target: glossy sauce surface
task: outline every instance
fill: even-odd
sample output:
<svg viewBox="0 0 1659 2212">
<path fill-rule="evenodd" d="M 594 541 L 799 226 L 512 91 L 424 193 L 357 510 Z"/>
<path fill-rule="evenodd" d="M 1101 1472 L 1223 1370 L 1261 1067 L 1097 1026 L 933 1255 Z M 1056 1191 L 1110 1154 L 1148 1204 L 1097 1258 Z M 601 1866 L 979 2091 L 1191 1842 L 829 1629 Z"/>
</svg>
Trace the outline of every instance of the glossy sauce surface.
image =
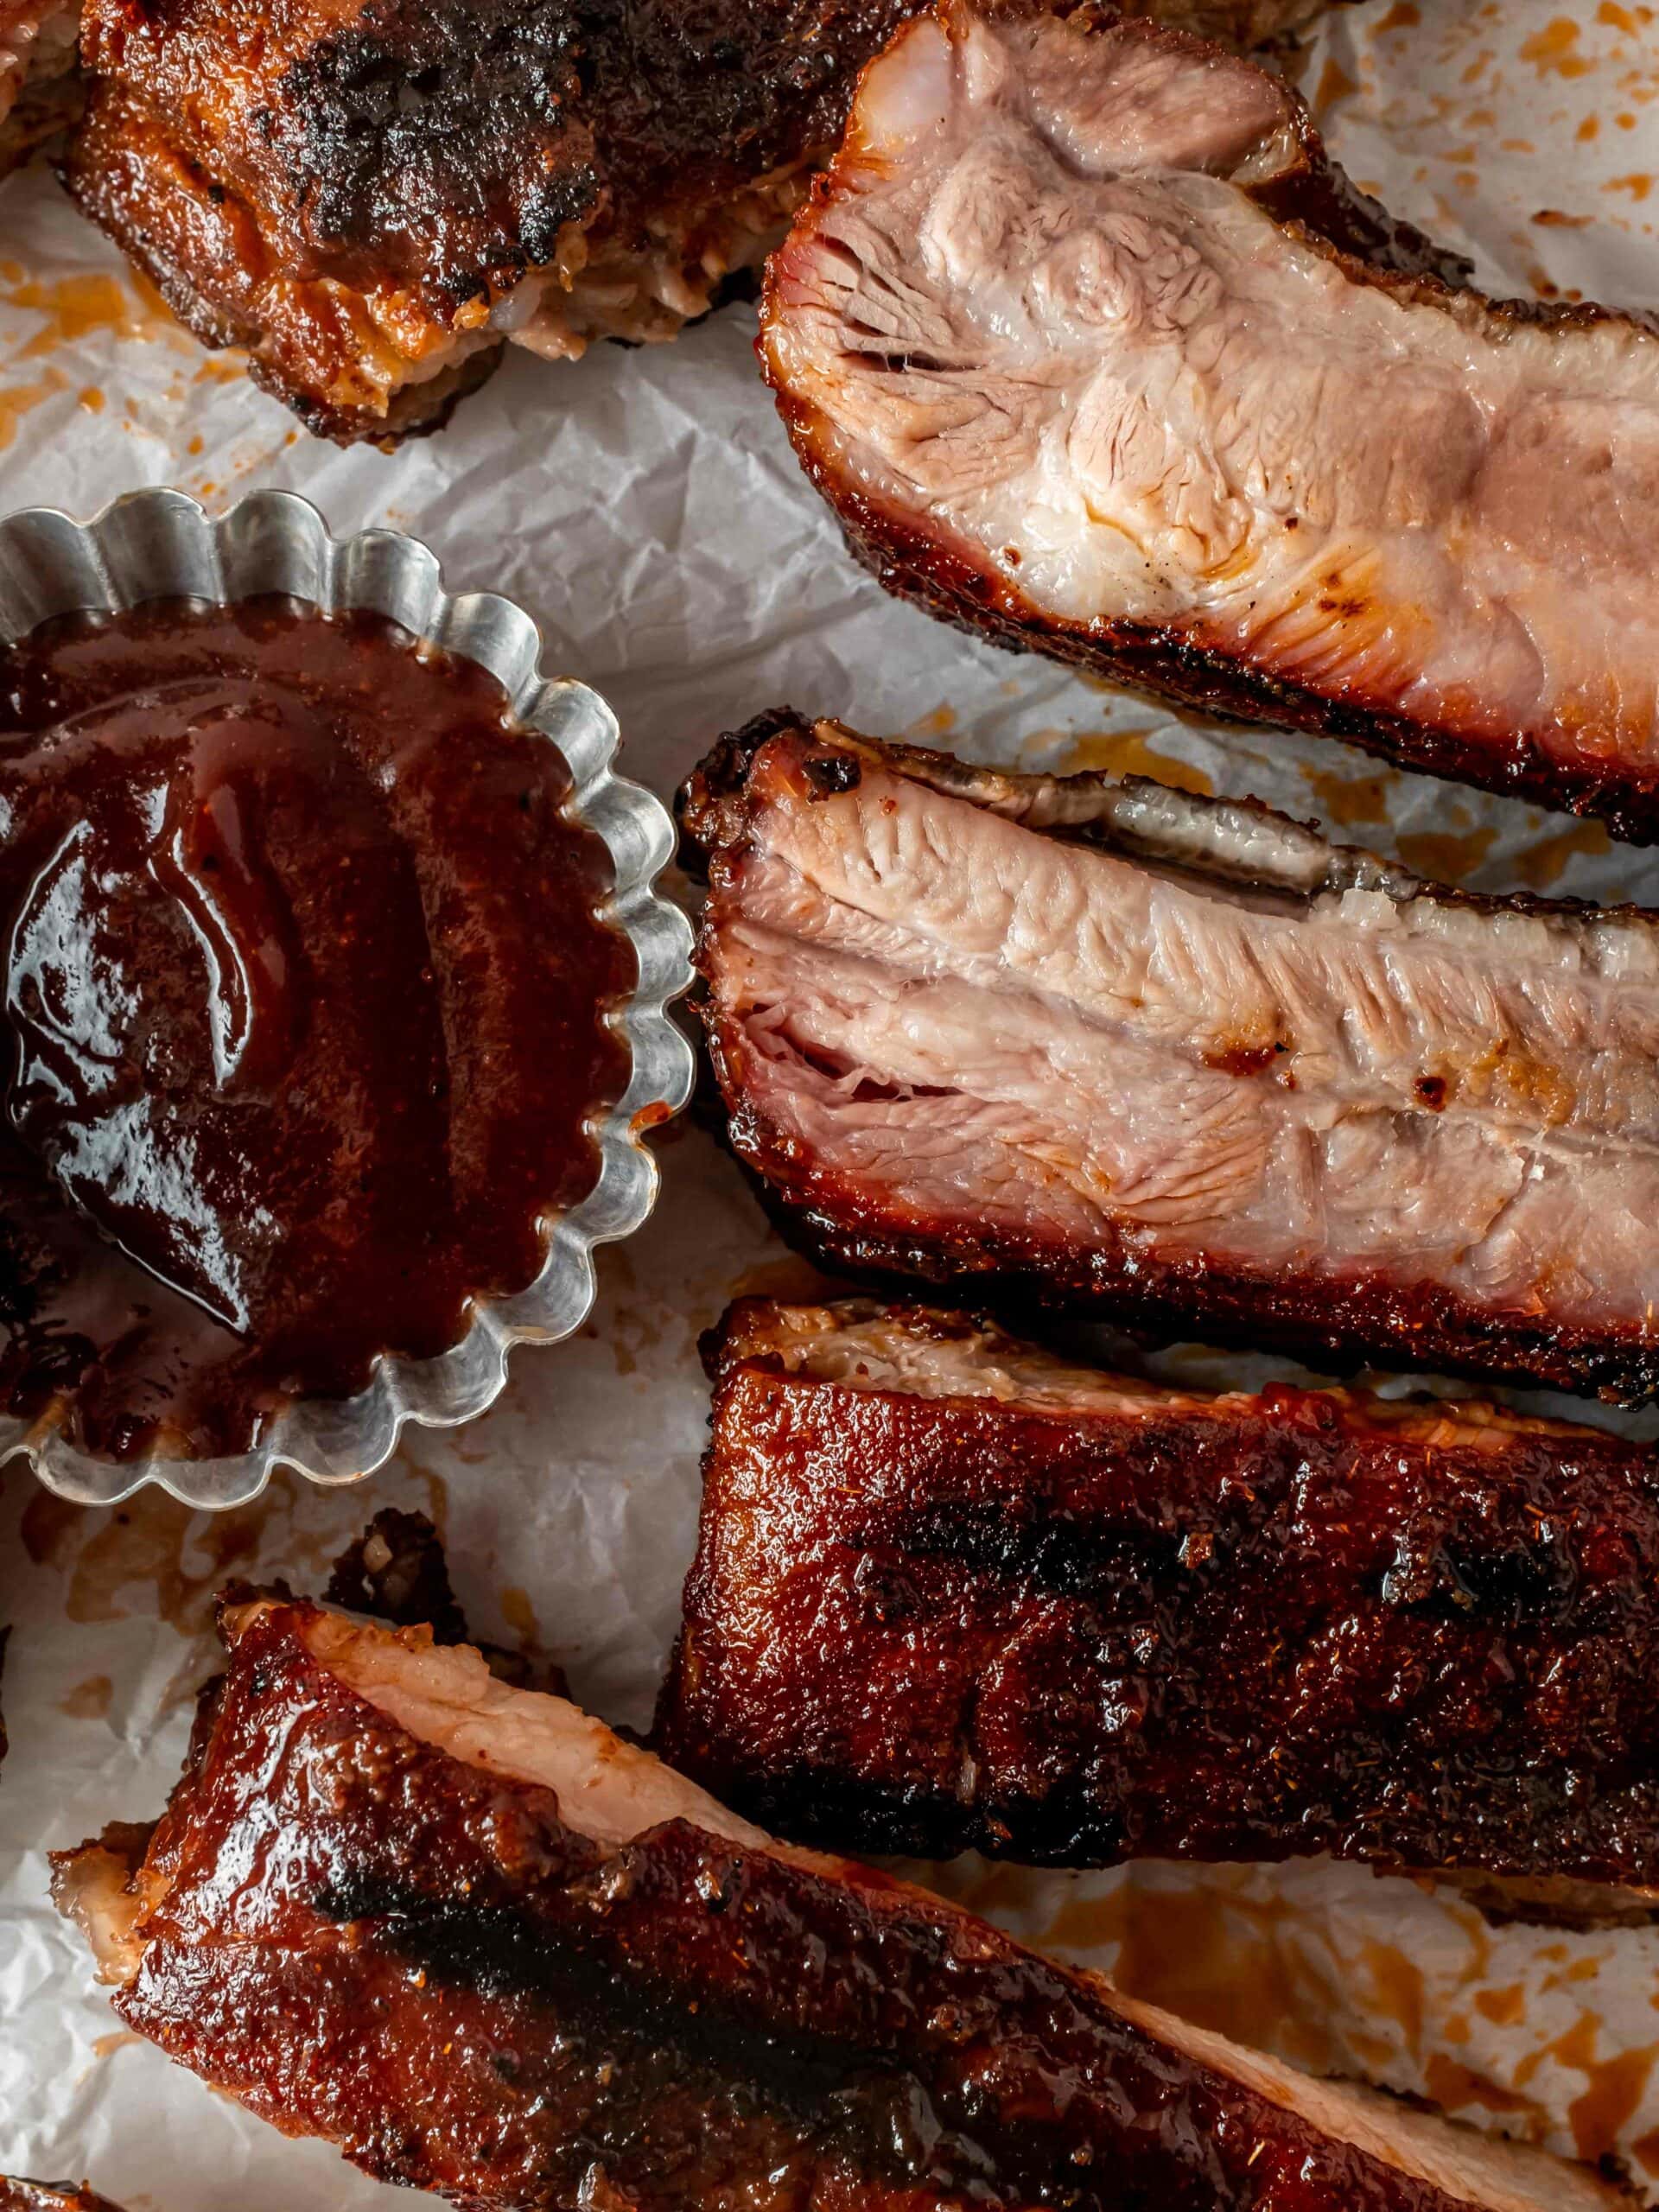
<svg viewBox="0 0 1659 2212">
<path fill-rule="evenodd" d="M 378 616 L 338 618 L 271 597 L 223 610 L 176 601 L 51 624 L 0 658 L 0 945 L 4 949 L 4 1116 L 0 1154 L 0 1405 L 33 1418 L 54 1409 L 88 1450 L 128 1458 L 156 1442 L 196 1456 L 244 1449 L 286 1397 L 360 1389 L 378 1353 L 438 1354 L 464 1333 L 469 1298 L 524 1287 L 542 1265 L 541 1217 L 579 1200 L 598 1173 L 587 1118 L 624 1087 L 627 1054 L 603 1017 L 634 980 L 632 948 L 597 912 L 611 880 L 601 841 L 564 814 L 569 774 L 550 741 L 513 722 L 505 691 L 485 670 L 428 650 Z"/>
</svg>

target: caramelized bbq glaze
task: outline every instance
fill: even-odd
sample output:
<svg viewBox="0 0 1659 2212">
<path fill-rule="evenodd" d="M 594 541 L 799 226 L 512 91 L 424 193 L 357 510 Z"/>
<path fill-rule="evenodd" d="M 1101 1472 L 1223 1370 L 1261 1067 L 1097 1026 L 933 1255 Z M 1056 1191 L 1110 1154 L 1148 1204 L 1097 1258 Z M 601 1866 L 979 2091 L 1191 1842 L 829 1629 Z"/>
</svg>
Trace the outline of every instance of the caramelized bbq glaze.
<svg viewBox="0 0 1659 2212">
<path fill-rule="evenodd" d="M 5 1120 L 0 1136 L 0 1396 L 10 1413 L 61 1415 L 86 1449 L 124 1458 L 156 1443 L 197 1456 L 245 1448 L 284 1397 L 359 1389 L 382 1351 L 431 1356 L 457 1341 L 473 1295 L 522 1288 L 542 1264 L 541 1215 L 581 1198 L 598 1171 L 585 1117 L 626 1081 L 625 1051 L 603 1014 L 633 977 L 631 948 L 598 913 L 610 876 L 601 842 L 565 815 L 569 772 L 548 741 L 515 723 L 497 679 L 366 613 L 336 618 L 270 598 L 227 610 L 175 602 L 53 623 L 0 658 L 0 940 L 5 946 Z"/>
<path fill-rule="evenodd" d="M 164 2051 L 289 2133 L 321 2135 L 369 2173 L 487 2212 L 590 2207 L 634 2212 L 870 2212 L 1048 2206 L 1115 2212 L 1446 2212 L 1477 2202 L 1535 2206 L 1544 2196 L 1430 2181 L 1274 2101 L 1265 2084 L 1185 2050 L 1099 1981 L 1038 1958 L 988 1925 L 848 1861 L 801 1859 L 672 1817 L 618 1845 L 581 1833 L 582 1798 L 495 1772 L 413 1734 L 352 1689 L 312 1649 L 316 1609 L 282 1603 L 232 1612 L 230 1672 L 201 1716 L 185 1774 L 152 1838 L 115 1837 L 141 1908 L 125 1943 L 116 2010 Z M 59 1859 L 60 1903 L 105 1854 L 92 1845 Z M 1396 2124 L 1380 2102 L 1372 2141 Z"/>
<path fill-rule="evenodd" d="M 731 1308 L 708 1348 L 716 1387 L 697 1556 L 685 1588 L 683 1637 L 658 1721 L 662 1754 L 741 1813 L 799 1841 L 937 1856 L 971 1848 L 1031 1863 L 1106 1864 L 1136 1855 L 1267 1861 L 1323 1852 L 1387 1866 L 1659 1885 L 1659 1475 L 1649 1445 L 1454 1402 L 1412 1406 L 1282 1384 L 1215 1398 L 1073 1370 L 959 1314 L 864 1306 L 793 1310 L 753 1300 Z M 874 1341 L 893 1365 L 861 1377 L 850 1365 Z M 835 1380 L 812 1363 L 839 1350 Z"/>
</svg>

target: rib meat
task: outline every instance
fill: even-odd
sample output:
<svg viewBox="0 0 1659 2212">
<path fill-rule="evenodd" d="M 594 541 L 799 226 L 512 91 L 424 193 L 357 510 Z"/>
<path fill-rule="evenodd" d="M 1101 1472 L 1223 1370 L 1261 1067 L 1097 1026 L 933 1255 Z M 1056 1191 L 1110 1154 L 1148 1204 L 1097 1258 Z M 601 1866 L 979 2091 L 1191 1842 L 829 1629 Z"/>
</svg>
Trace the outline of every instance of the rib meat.
<svg viewBox="0 0 1659 2212">
<path fill-rule="evenodd" d="M 1461 897 L 1257 807 L 1198 798 L 1134 779 L 1001 776 L 912 748 L 887 748 L 783 710 L 719 745 L 682 796 L 683 819 L 711 880 L 700 947 L 703 1020 L 737 1154 L 761 1177 L 786 1225 L 820 1258 L 853 1268 L 977 1281 L 973 1294 L 1102 1306 L 1134 1325 L 1169 1332 L 1284 1343 L 1313 1356 L 1513 1376 L 1636 1402 L 1659 1391 L 1659 925 L 1644 912 Z"/>
<path fill-rule="evenodd" d="M 697 1552 L 656 1740 L 664 1757 L 741 1812 L 798 1840 L 937 1857 L 971 1848 L 1028 1863 L 1105 1865 L 1136 1856 L 1264 1861 L 1326 1852 L 1382 1866 L 1588 1884 L 1659 1891 L 1659 1471 L 1650 1446 L 1491 1407 L 1272 1386 L 1259 1395 L 1189 1393 L 1069 1364 L 960 1314 L 860 1303 L 794 1308 L 757 1299 L 733 1307 L 708 1349 L 715 1395 Z M 1551 1901 L 1535 1891 L 1501 1902 L 1529 1913 Z"/>
<path fill-rule="evenodd" d="M 21 164 L 38 148 L 66 129 L 79 112 L 81 92 L 75 67 L 79 19 L 79 0 L 0 0 L 0 177 Z"/>
<path fill-rule="evenodd" d="M 807 168 L 840 125 L 855 75 L 914 0 L 708 0 L 695 10 L 644 0 L 292 0 L 274 12 L 232 0 L 87 0 L 84 47 L 92 86 L 88 115 L 67 162 L 67 182 L 80 204 L 160 285 L 174 308 L 207 344 L 246 346 L 257 379 L 292 404 L 314 429 L 338 439 L 386 438 L 441 423 L 459 395 L 486 377 L 509 340 L 554 358 L 575 355 L 594 337 L 661 340 L 707 309 L 728 273 L 756 261 L 799 202 Z"/>
<path fill-rule="evenodd" d="M 870 2212 L 1068 2206 L 1079 2212 L 1608 2212 L 1614 2195 L 1590 2175 L 1357 2092 L 1327 2086 L 1119 1995 L 1098 1979 L 1048 1963 L 956 1908 L 850 1864 L 780 1847 L 563 1701 L 493 1683 L 479 1657 L 290 1602 L 245 1601 L 225 1615 L 231 1663 L 168 1809 L 140 1859 L 123 1835 L 60 1864 L 60 1894 L 93 1935 L 125 2022 L 288 2133 L 325 2137 L 372 2175 L 445 2195 L 474 2212 Z"/>
<path fill-rule="evenodd" d="M 1253 62 L 1094 5 L 1052 12 L 948 0 L 904 29 L 863 79 L 841 152 L 768 271 L 762 357 L 803 462 L 887 586 L 1004 644 L 1046 652 L 1214 713 L 1341 735 L 1410 766 L 1599 815 L 1623 837 L 1659 837 L 1659 613 L 1649 582 L 1659 558 L 1659 327 L 1596 308 L 1486 302 L 1351 193 L 1292 87 Z"/>
</svg>

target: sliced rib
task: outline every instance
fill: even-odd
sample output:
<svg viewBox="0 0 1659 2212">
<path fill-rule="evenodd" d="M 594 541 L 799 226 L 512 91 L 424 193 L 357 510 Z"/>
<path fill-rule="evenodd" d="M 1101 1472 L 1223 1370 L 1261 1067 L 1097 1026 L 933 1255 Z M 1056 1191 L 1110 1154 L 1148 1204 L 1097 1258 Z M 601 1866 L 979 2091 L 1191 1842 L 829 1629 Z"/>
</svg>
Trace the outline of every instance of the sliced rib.
<svg viewBox="0 0 1659 2212">
<path fill-rule="evenodd" d="M 768 272 L 762 354 L 802 461 L 887 587 L 1007 645 L 1047 652 L 1209 711 L 1346 737 L 1409 766 L 1600 815 L 1620 836 L 1659 836 L 1659 612 L 1649 582 L 1659 560 L 1659 333 L 1647 321 L 1586 308 L 1486 302 L 1355 196 L 1284 80 L 1217 48 L 1089 5 L 1048 12 L 945 1 L 903 30 L 863 79 L 840 154 Z"/>
<path fill-rule="evenodd" d="M 702 1017 L 737 1154 L 762 1178 L 788 1230 L 832 1265 L 976 1282 L 954 1294 L 1089 1305 L 1162 1332 L 1286 1344 L 1313 1357 L 1510 1376 L 1637 1402 L 1659 1387 L 1659 928 L 1646 912 L 1462 897 L 1260 808 L 1198 798 L 1134 779 L 1001 776 L 912 748 L 887 748 L 784 710 L 717 747 L 681 799 L 688 838 L 705 854 L 711 888 L 702 931 Z"/>
<path fill-rule="evenodd" d="M 948 2212 L 1059 2205 L 1100 2212 L 1608 2212 L 1616 2196 L 1591 2175 L 1358 2092 L 1317 2082 L 1038 1957 L 960 1910 L 852 1864 L 779 1847 L 563 1700 L 493 1683 L 479 1656 L 290 1602 L 246 1601 L 226 1614 L 230 1669 L 147 1851 L 123 1834 L 60 1861 L 60 1895 L 92 1935 L 126 2023 L 287 2133 L 325 2137 L 366 2171 L 483 2212 Z"/>
<path fill-rule="evenodd" d="M 1491 1901 L 1516 1915 L 1548 1911 L 1552 1885 L 1612 1885 L 1617 1896 L 1560 1897 L 1571 1918 L 1648 1912 L 1659 1898 L 1659 1470 L 1651 1446 L 1482 1405 L 1272 1385 L 1260 1395 L 1186 1392 L 1069 1363 L 959 1313 L 859 1302 L 798 1308 L 753 1299 L 732 1307 L 707 1351 L 715 1388 L 697 1552 L 656 1738 L 663 1756 L 741 1812 L 792 1840 L 938 1858 L 969 1848 L 1028 1863 L 1103 1866 L 1136 1856 L 1268 1861 L 1328 1852 L 1383 1866 L 1524 1878 Z"/>
</svg>

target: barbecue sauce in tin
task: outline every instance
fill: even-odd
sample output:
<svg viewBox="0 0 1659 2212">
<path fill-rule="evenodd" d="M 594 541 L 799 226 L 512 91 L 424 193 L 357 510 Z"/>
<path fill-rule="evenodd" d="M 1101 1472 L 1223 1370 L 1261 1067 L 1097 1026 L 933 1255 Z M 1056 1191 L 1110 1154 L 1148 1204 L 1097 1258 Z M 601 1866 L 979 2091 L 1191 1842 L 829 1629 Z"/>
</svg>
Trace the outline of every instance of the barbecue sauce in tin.
<svg viewBox="0 0 1659 2212">
<path fill-rule="evenodd" d="M 517 723 L 496 678 L 364 612 L 339 617 L 271 596 L 224 608 L 178 601 L 54 621 L 0 655 L 0 947 L 3 947 L 3 1121 L 0 1124 L 0 1408 L 33 1419 L 51 1413 L 85 1450 L 128 1459 L 155 1446 L 194 1458 L 245 1450 L 285 1400 L 361 1389 L 380 1352 L 434 1356 L 464 1334 L 472 1298 L 523 1289 L 543 1264 L 542 1218 L 581 1199 L 599 1173 L 588 1117 L 622 1091 L 626 1050 L 605 1018 L 636 980 L 632 946 L 598 912 L 612 880 L 603 842 L 564 810 L 571 780 L 554 746 Z"/>
</svg>

